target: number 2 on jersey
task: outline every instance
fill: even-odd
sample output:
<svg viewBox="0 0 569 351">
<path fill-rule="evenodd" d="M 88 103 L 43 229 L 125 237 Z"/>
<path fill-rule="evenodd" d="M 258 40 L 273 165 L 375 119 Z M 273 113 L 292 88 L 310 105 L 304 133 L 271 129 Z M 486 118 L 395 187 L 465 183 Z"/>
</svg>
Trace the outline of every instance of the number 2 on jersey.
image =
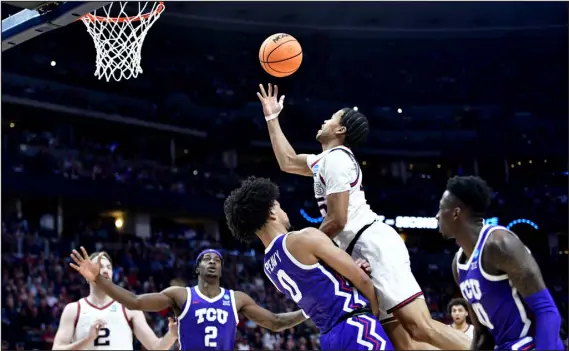
<svg viewBox="0 0 569 351">
<path fill-rule="evenodd" d="M 205 338 L 204 343 L 206 347 L 217 347 L 217 342 L 214 340 L 218 337 L 218 332 L 217 327 L 213 326 L 207 326 L 205 329 Z"/>
<path fill-rule="evenodd" d="M 110 344 L 110 340 L 106 339 L 110 337 L 110 330 L 107 328 L 100 328 L 98 337 L 94 340 L 94 346 L 109 346 Z"/>
<path fill-rule="evenodd" d="M 282 270 L 278 270 L 277 275 L 278 279 L 282 286 L 290 293 L 291 297 L 295 303 L 298 303 L 302 298 L 302 294 L 298 288 L 298 286 L 286 272 Z"/>
</svg>

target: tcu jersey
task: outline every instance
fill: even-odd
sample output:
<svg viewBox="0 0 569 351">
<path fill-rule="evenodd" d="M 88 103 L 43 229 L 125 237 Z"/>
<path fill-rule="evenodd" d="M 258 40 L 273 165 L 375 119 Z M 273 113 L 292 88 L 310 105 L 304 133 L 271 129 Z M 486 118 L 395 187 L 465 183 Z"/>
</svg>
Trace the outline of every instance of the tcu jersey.
<svg viewBox="0 0 569 351">
<path fill-rule="evenodd" d="M 81 340 L 88 336 L 91 327 L 95 321 L 99 319 L 106 322 L 105 327 L 99 329 L 99 335 L 92 344 L 85 349 L 92 350 L 133 350 L 133 335 L 132 326 L 127 314 L 126 308 L 122 305 L 114 300 L 102 307 L 98 307 L 89 302 L 86 297 L 77 302 L 77 316 L 75 322 L 75 329 L 73 341 Z"/>
<path fill-rule="evenodd" d="M 188 296 L 182 310 L 182 314 L 178 318 L 179 341 L 181 350 L 233 350 L 235 346 L 236 329 L 238 324 L 238 314 L 235 299 L 234 291 L 221 288 L 220 294 L 213 298 L 209 298 L 201 293 L 197 285 L 191 288 L 186 287 Z"/>
<path fill-rule="evenodd" d="M 327 332 L 338 323 L 341 316 L 368 305 L 368 301 L 339 274 L 321 263 L 317 263 L 313 265 L 305 265 L 297 261 L 286 248 L 286 239 L 290 234 L 284 234 L 275 238 L 265 251 L 264 262 L 264 270 L 267 276 L 278 290 L 294 301 L 304 312 L 307 317 L 309 316 L 323 334 Z"/>
<path fill-rule="evenodd" d="M 481 324 L 487 328 L 494 337 L 496 349 L 505 350 L 526 350 L 535 348 L 534 335 L 534 324 L 532 315 L 524 303 L 520 295 L 514 287 L 506 273 L 498 276 L 488 274 L 482 267 L 482 256 L 485 243 L 487 239 L 494 230 L 508 230 L 504 227 L 485 225 L 482 229 L 472 254 L 469 259 L 465 261 L 462 248 L 458 250 L 457 259 L 458 279 L 461 292 L 464 298 L 468 301 Z"/>
<path fill-rule="evenodd" d="M 343 231 L 338 234 L 334 240 L 342 250 L 346 250 L 352 240 L 360 229 L 374 221 L 378 216 L 371 209 L 367 202 L 362 186 L 362 172 L 351 150 L 343 146 L 340 146 L 327 150 L 318 155 L 309 155 L 307 158 L 307 163 L 313 173 L 314 189 L 315 197 L 321 213 L 324 218 L 327 214 L 327 196 L 331 194 L 349 191 L 348 216 L 346 225 Z"/>
</svg>

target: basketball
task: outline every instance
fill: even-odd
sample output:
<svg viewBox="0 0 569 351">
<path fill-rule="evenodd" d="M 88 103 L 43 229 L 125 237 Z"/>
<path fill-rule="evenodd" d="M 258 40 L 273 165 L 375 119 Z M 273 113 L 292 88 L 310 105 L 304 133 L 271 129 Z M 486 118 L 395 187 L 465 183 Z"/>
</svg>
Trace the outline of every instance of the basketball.
<svg viewBox="0 0 569 351">
<path fill-rule="evenodd" d="M 259 50 L 259 58 L 261 65 L 266 72 L 275 77 L 285 77 L 290 75 L 297 71 L 302 63 L 303 55 L 302 49 L 298 41 L 291 35 L 283 33 L 278 33 L 270 36 L 264 41 Z"/>
</svg>

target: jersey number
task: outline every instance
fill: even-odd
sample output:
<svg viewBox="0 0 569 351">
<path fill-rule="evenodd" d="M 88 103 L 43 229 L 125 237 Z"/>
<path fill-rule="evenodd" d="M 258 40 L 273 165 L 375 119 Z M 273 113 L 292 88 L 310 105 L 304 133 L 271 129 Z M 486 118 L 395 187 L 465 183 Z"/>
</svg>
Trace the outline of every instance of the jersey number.
<svg viewBox="0 0 569 351">
<path fill-rule="evenodd" d="M 493 324 L 492 324 L 488 315 L 481 303 L 477 302 L 471 304 L 472 308 L 476 315 L 480 324 L 481 324 L 491 330 L 495 329 L 494 328 Z"/>
<path fill-rule="evenodd" d="M 286 272 L 282 270 L 278 270 L 277 275 L 278 279 L 281 284 L 289 293 L 294 302 L 297 303 L 302 299 L 302 294 L 298 288 L 298 286 Z"/>
<path fill-rule="evenodd" d="M 207 326 L 205 329 L 205 336 L 204 341 L 205 347 L 217 347 L 217 342 L 214 340 L 218 337 L 218 332 L 217 327 L 213 326 Z"/>
<path fill-rule="evenodd" d="M 94 341 L 94 346 L 109 346 L 110 344 L 110 340 L 108 340 L 108 339 L 110 335 L 110 330 L 107 328 L 100 328 L 99 331 L 99 335 Z"/>
</svg>

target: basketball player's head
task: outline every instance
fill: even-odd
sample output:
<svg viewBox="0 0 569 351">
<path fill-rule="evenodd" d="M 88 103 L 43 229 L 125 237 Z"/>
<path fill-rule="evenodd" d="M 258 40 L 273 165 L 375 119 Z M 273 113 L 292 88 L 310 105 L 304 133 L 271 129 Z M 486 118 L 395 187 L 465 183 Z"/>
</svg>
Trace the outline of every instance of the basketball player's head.
<svg viewBox="0 0 569 351">
<path fill-rule="evenodd" d="M 205 279 L 214 278 L 219 279 L 222 275 L 222 264 L 223 258 L 220 252 L 214 249 L 206 249 L 199 254 L 196 260 L 196 268 L 195 272 L 199 279 Z"/>
<path fill-rule="evenodd" d="M 475 176 L 456 176 L 448 180 L 446 190 L 443 194 L 439 204 L 439 210 L 436 216 L 441 234 L 446 238 L 453 238 L 467 226 L 474 222 L 481 222 L 490 204 L 492 191 L 483 179 Z"/>
<path fill-rule="evenodd" d="M 92 262 L 96 262 L 100 259 L 99 264 L 100 262 L 100 274 L 106 279 L 110 279 L 111 281 L 113 276 L 112 261 L 109 254 L 104 251 L 100 251 L 102 252 L 98 252 L 92 253 L 89 257 Z"/>
<path fill-rule="evenodd" d="M 259 178 L 251 177 L 244 181 L 240 187 L 234 190 L 225 201 L 224 208 L 227 224 L 233 236 L 237 239 L 244 242 L 252 242 L 260 231 L 268 227 L 273 227 L 277 230 L 284 232 L 289 230 L 290 226 L 289 220 L 287 214 L 282 210 L 278 201 L 279 193 L 279 189 L 277 185 L 265 178 Z"/>
<path fill-rule="evenodd" d="M 466 322 L 466 319 L 468 315 L 468 309 L 466 300 L 462 298 L 455 298 L 448 303 L 447 310 L 451 316 L 455 324 L 460 325 Z"/>
<path fill-rule="evenodd" d="M 337 139 L 344 145 L 348 147 L 355 147 L 365 141 L 369 133 L 369 124 L 367 118 L 362 113 L 350 108 L 343 108 L 332 115 L 332 117 L 324 122 L 321 128 L 317 133 L 316 140 L 323 144 L 332 140 Z"/>
</svg>

